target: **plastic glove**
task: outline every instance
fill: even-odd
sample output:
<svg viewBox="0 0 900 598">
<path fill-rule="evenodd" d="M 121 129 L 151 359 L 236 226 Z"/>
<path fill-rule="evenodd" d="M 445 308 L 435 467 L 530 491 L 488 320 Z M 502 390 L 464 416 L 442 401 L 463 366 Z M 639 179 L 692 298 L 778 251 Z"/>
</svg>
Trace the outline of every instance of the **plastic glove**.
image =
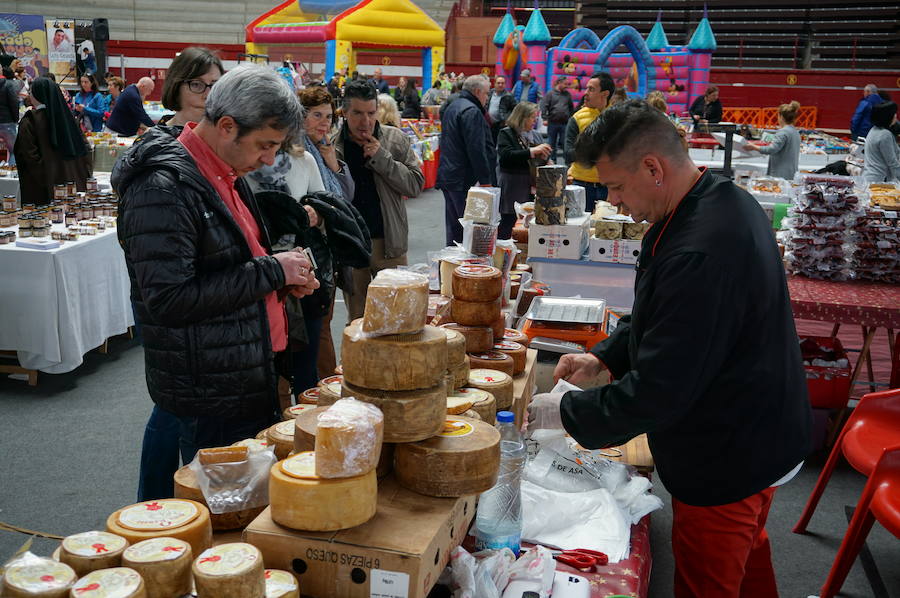
<svg viewBox="0 0 900 598">
<path fill-rule="evenodd" d="M 535 396 L 532 400 L 528 407 L 528 424 L 527 428 L 529 432 L 540 429 L 563 429 L 560 411 L 560 404 L 564 393 L 543 393 Z"/>
</svg>

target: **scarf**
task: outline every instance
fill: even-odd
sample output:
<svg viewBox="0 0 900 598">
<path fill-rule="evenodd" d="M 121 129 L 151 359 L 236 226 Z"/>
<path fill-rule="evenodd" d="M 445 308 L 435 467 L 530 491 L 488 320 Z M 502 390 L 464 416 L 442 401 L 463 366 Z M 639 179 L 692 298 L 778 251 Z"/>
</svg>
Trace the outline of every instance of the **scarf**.
<svg viewBox="0 0 900 598">
<path fill-rule="evenodd" d="M 292 163 L 289 155 L 283 151 L 279 151 L 276 155 L 274 162 L 271 166 L 265 165 L 249 174 L 250 177 L 259 184 L 261 190 L 289 192 L 286 181 L 287 175 L 291 169 Z"/>
<path fill-rule="evenodd" d="M 339 197 L 344 197 L 343 189 L 334 172 L 324 164 L 324 161 L 315 143 L 307 136 L 305 138 L 305 148 L 315 159 L 323 181 L 326 191 L 336 194 Z M 344 198 L 349 201 L 353 198 Z"/>
<path fill-rule="evenodd" d="M 87 145 L 83 134 L 65 100 L 57 84 L 48 78 L 44 77 L 39 77 L 32 82 L 31 94 L 44 106 L 48 117 L 50 138 L 51 145 L 66 159 L 81 157 L 87 154 Z"/>
</svg>

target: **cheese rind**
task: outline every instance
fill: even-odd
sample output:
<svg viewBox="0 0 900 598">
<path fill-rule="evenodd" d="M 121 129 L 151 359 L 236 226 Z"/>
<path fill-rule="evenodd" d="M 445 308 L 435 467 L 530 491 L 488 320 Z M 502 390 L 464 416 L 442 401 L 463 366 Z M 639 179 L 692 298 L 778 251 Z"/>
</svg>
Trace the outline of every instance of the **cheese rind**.
<svg viewBox="0 0 900 598">
<path fill-rule="evenodd" d="M 269 444 L 274 447 L 276 458 L 280 460 L 286 458 L 288 454 L 293 448 L 294 421 L 282 421 L 272 426 L 268 429 L 266 437 Z"/>
<path fill-rule="evenodd" d="M 453 271 L 452 280 L 453 298 L 464 301 L 479 302 L 493 302 L 502 295 L 502 275 L 500 270 L 492 266 L 466 264 L 459 266 Z"/>
<path fill-rule="evenodd" d="M 352 398 L 345 398 L 337 401 L 324 412 L 319 414 L 315 440 L 316 474 L 323 478 L 344 478 L 362 475 L 375 469 L 379 460 L 383 436 L 384 420 L 382 412 L 375 405 Z"/>
<path fill-rule="evenodd" d="M 116 567 L 93 571 L 80 578 L 73 586 L 69 593 L 72 598 L 80 598 L 87 596 L 94 598 L 147 598 L 146 587 L 141 575 L 133 569 L 126 567 Z"/>
<path fill-rule="evenodd" d="M 384 335 L 397 334 L 407 334 L 420 331 L 424 325 L 427 317 L 429 288 L 428 290 L 428 276 L 407 270 L 387 269 L 378 272 L 375 277 L 368 286 L 362 325 L 362 332 L 366 334 Z"/>
<path fill-rule="evenodd" d="M 210 513 L 210 522 L 213 530 L 218 531 L 242 529 L 248 525 L 265 507 L 265 505 L 237 511 L 227 512 L 218 514 Z M 177 470 L 174 476 L 174 497 L 191 500 L 202 504 L 208 507 L 204 496 L 195 475 L 188 464 Z"/>
<path fill-rule="evenodd" d="M 168 537 L 161 537 L 139 542 L 127 548 L 122 557 L 123 565 L 137 571 L 144 580 L 148 598 L 170 598 L 174 596 L 182 596 L 191 592 L 192 584 L 191 569 L 193 554 L 189 544 L 179 539 Z"/>
<path fill-rule="evenodd" d="M 490 392 L 477 388 L 460 388 L 455 391 L 454 395 L 462 397 L 472 401 L 472 405 L 471 410 L 478 413 L 482 421 L 494 425 L 497 411 L 495 398 Z"/>
<path fill-rule="evenodd" d="M 320 392 L 318 386 L 317 387 L 311 388 L 304 391 L 300 394 L 299 398 L 300 404 L 306 404 L 317 405 L 319 397 Z M 340 372 L 336 372 L 336 375 L 340 375 Z"/>
<path fill-rule="evenodd" d="M 456 322 L 468 326 L 493 326 L 497 320 L 501 309 L 501 304 L 500 299 L 484 302 L 466 301 L 454 298 L 451 301 L 451 317 Z"/>
<path fill-rule="evenodd" d="M 430 437 L 440 431 L 445 417 L 447 390 L 442 382 L 434 387 L 410 391 L 383 391 L 364 388 L 353 385 L 345 381 L 342 392 L 344 397 L 352 397 L 374 405 L 379 408 L 384 415 L 384 442 L 392 443 L 411 442 Z"/>
<path fill-rule="evenodd" d="M 340 398 L 340 385 L 343 380 L 343 375 L 333 375 L 319 381 L 318 386 L 319 393 L 318 394 L 317 405 L 326 404 L 328 406 Z"/>
<path fill-rule="evenodd" d="M 454 322 L 441 325 L 441 327 L 448 329 L 455 330 L 464 336 L 466 343 L 466 352 L 481 352 L 490 350 L 494 342 L 492 328 L 483 326 L 465 326 L 458 323 Z"/>
<path fill-rule="evenodd" d="M 466 359 L 466 339 L 460 332 L 451 328 L 441 327 L 447 337 L 447 362 L 449 367 L 463 363 Z"/>
<path fill-rule="evenodd" d="M 92 571 L 121 566 L 122 556 L 129 543 L 123 537 L 103 531 L 90 531 L 69 536 L 62 540 L 59 561 L 72 567 L 78 576 L 83 576 Z"/>
<path fill-rule="evenodd" d="M 262 555 L 256 547 L 242 542 L 221 544 L 208 549 L 197 556 L 192 566 L 192 570 L 198 598 L 265 598 L 265 575 Z"/>
<path fill-rule="evenodd" d="M 469 377 L 468 386 L 481 389 L 490 393 L 494 396 L 496 403 L 496 410 L 502 410 L 507 409 L 512 406 L 513 400 L 513 378 L 506 373 L 491 369 L 471 369 Z"/>
<path fill-rule="evenodd" d="M 514 362 L 511 356 L 494 350 L 476 354 L 469 354 L 471 369 L 491 369 L 501 371 L 507 374 L 512 375 L 514 371 Z"/>
<path fill-rule="evenodd" d="M 500 352 L 510 356 L 513 361 L 513 375 L 518 374 L 524 371 L 526 366 L 527 349 L 522 345 L 516 342 L 504 340 L 496 343 L 494 347 L 494 351 Z"/>
<path fill-rule="evenodd" d="M 294 436 L 294 451 L 297 453 L 315 450 L 316 429 L 318 425 L 318 416 L 327 410 L 329 406 L 319 406 L 312 410 L 300 414 L 294 421 L 295 425 Z"/>
<path fill-rule="evenodd" d="M 510 328 L 505 328 L 503 338 L 503 340 L 507 341 L 516 342 L 526 347 L 527 348 L 530 343 L 530 339 L 527 335 L 520 331 L 516 329 Z"/>
<path fill-rule="evenodd" d="M 76 572 L 68 565 L 45 557 L 28 556 L 16 559 L 7 566 L 5 573 L 0 579 L 0 596 L 14 598 L 68 598 L 70 590 L 77 580 Z"/>
<path fill-rule="evenodd" d="M 283 420 L 288 421 L 292 420 L 298 416 L 302 412 L 313 409 L 317 406 L 317 403 L 310 404 L 308 403 L 298 403 L 300 404 L 293 405 L 285 409 L 282 414 Z"/>
<path fill-rule="evenodd" d="M 461 417 L 464 417 L 477 420 L 479 421 L 483 421 L 479 413 L 471 409 L 470 409 L 460 414 Z"/>
<path fill-rule="evenodd" d="M 181 539 L 189 543 L 195 555 L 210 546 L 212 542 L 212 530 L 208 508 L 202 504 L 186 499 L 160 499 L 156 501 L 147 501 L 126 507 L 114 512 L 107 518 L 106 531 L 123 537 L 132 544 L 148 539 L 166 536 Z M 148 523 L 143 529 L 137 530 L 122 525 L 121 518 L 125 518 L 126 524 L 136 521 L 141 511 L 145 511 L 148 516 L 143 519 Z M 173 503 L 186 503 L 195 514 L 193 519 L 185 519 L 183 515 L 188 509 L 181 504 Z"/>
<path fill-rule="evenodd" d="M 473 404 L 471 399 L 463 395 L 454 394 L 452 395 L 448 395 L 447 402 L 447 409 L 446 411 L 448 415 L 458 415 L 470 410 Z"/>
<path fill-rule="evenodd" d="M 456 366 L 451 366 L 448 370 L 451 379 L 450 382 L 452 386 L 449 388 L 459 388 L 464 386 L 467 384 L 470 367 L 469 357 L 467 355 L 464 361 L 460 364 Z"/>
<path fill-rule="evenodd" d="M 298 582 L 294 576 L 287 571 L 274 569 L 265 569 L 265 594 L 266 598 L 300 598 Z"/>
</svg>

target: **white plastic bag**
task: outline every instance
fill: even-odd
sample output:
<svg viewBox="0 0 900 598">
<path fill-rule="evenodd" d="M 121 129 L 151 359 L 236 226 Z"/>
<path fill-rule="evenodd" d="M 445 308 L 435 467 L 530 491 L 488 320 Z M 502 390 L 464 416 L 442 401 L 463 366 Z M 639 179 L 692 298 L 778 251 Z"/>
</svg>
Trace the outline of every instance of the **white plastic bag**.
<svg viewBox="0 0 900 598">
<path fill-rule="evenodd" d="M 550 594 L 552 587 L 556 565 L 550 550 L 543 546 L 537 545 L 526 552 L 509 568 L 509 580 L 502 594 L 502 598 L 519 598 L 527 592 L 535 592 L 542 598 L 547 598 Z"/>
<path fill-rule="evenodd" d="M 196 478 L 197 482 L 211 513 L 216 514 L 239 511 L 268 505 L 269 501 L 268 489 L 269 473 L 272 465 L 277 461 L 272 448 L 264 450 L 248 451 L 247 461 L 209 464 L 201 464 L 199 451 L 189 466 Z"/>
</svg>

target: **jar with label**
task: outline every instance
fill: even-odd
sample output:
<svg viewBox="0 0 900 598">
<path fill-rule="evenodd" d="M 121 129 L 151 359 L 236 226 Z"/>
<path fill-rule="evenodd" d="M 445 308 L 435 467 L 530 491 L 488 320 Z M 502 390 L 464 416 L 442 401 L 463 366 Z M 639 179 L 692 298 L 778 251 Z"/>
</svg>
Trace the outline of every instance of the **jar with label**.
<svg viewBox="0 0 900 598">
<path fill-rule="evenodd" d="M 84 220 L 88 220 L 94 218 L 94 207 L 90 204 L 82 204 L 81 219 Z"/>
<path fill-rule="evenodd" d="M 17 200 L 15 195 L 7 195 L 3 197 L 2 204 L 2 209 L 6 211 L 14 211 L 18 208 Z"/>
<path fill-rule="evenodd" d="M 49 225 L 45 225 L 32 228 L 32 236 L 38 238 L 50 238 L 51 227 Z"/>
<path fill-rule="evenodd" d="M 65 219 L 64 215 L 64 211 L 62 207 L 55 207 L 51 209 L 51 223 L 56 224 L 63 224 Z"/>
<path fill-rule="evenodd" d="M 53 198 L 56 200 L 61 200 L 65 199 L 68 194 L 68 186 L 65 184 L 58 184 L 53 186 Z"/>
<path fill-rule="evenodd" d="M 32 226 L 32 220 L 29 215 L 25 214 L 20 214 L 17 219 L 17 223 L 20 229 L 30 229 Z"/>
<path fill-rule="evenodd" d="M 97 179 L 93 177 L 87 179 L 86 184 L 87 191 L 90 193 L 93 192 L 97 192 L 99 187 Z"/>
<path fill-rule="evenodd" d="M 26 228 L 19 227 L 19 237 L 24 239 L 32 236 L 32 229 L 30 226 Z"/>
<path fill-rule="evenodd" d="M 22 204 L 22 210 L 21 210 L 23 214 L 29 214 L 35 211 L 35 204 L 32 203 Z"/>
<path fill-rule="evenodd" d="M 0 212 L 0 227 L 9 227 L 17 225 L 17 217 L 15 212 L 8 211 Z"/>
<path fill-rule="evenodd" d="M 5 244 L 7 244 L 11 242 L 10 238 L 6 232 L 0 232 L 0 245 Z"/>
<path fill-rule="evenodd" d="M 32 228 L 41 227 L 45 226 L 49 224 L 49 219 L 41 212 L 36 212 L 32 217 Z"/>
<path fill-rule="evenodd" d="M 78 192 L 76 184 L 74 181 L 70 181 L 66 183 L 67 193 L 71 195 L 72 195 Z"/>
<path fill-rule="evenodd" d="M 77 222 L 77 214 L 73 211 L 68 211 L 65 215 L 65 226 L 74 226 Z"/>
</svg>

